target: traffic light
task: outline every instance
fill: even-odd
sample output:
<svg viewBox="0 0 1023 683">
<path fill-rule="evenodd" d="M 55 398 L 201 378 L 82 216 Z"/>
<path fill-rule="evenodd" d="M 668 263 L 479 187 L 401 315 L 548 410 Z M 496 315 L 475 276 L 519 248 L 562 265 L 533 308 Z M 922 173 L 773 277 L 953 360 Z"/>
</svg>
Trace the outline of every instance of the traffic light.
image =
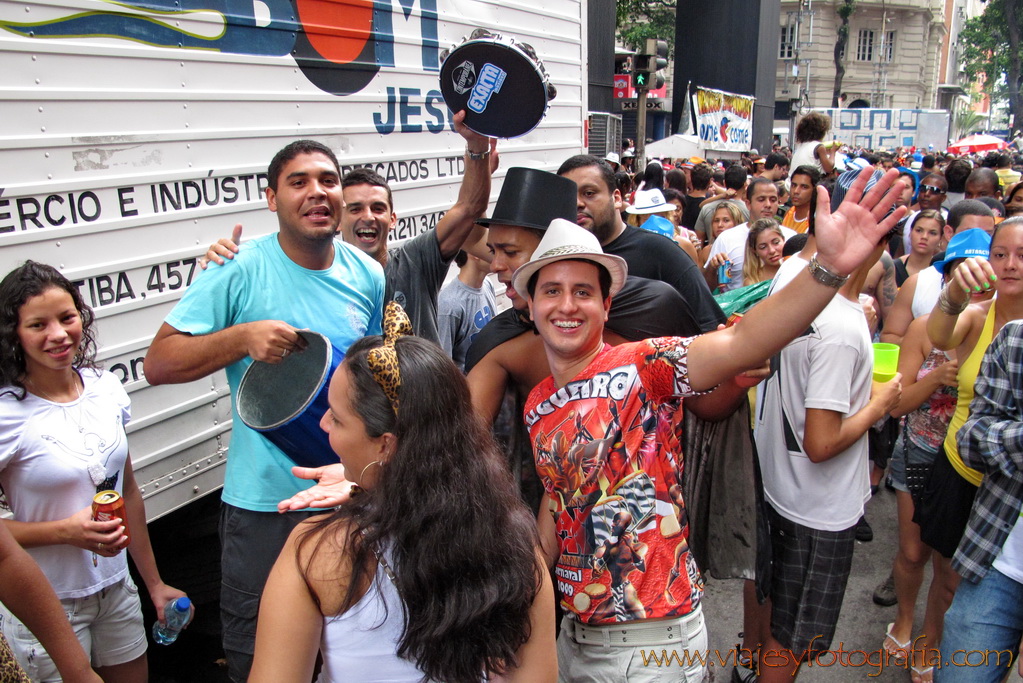
<svg viewBox="0 0 1023 683">
<path fill-rule="evenodd" d="M 647 39 L 643 47 L 633 58 L 633 84 L 635 88 L 656 89 L 663 87 L 664 83 L 664 75 L 659 71 L 667 66 L 668 46 L 667 41 L 656 39 Z"/>
</svg>

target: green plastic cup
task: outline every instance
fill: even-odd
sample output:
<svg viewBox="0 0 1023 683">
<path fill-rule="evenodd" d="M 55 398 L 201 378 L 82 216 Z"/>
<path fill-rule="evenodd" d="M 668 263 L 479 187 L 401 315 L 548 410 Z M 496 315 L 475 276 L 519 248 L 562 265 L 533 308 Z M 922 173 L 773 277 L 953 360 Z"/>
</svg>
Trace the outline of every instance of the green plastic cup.
<svg viewBox="0 0 1023 683">
<path fill-rule="evenodd" d="M 893 379 L 897 372 L 899 356 L 899 346 L 894 344 L 886 343 L 873 343 L 873 350 L 874 361 L 873 372 L 873 380 L 879 382 L 887 382 Z"/>
</svg>

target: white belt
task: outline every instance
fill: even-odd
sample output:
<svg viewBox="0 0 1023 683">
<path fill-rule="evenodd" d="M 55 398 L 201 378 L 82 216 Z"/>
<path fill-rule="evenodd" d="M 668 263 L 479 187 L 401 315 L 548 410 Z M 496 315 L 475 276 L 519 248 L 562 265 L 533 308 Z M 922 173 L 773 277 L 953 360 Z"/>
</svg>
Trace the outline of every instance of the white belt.
<svg viewBox="0 0 1023 683">
<path fill-rule="evenodd" d="M 653 621 L 649 620 L 641 620 L 600 625 L 587 625 L 567 616 L 562 620 L 562 629 L 570 639 L 579 644 L 585 644 L 622 647 L 642 645 L 679 644 L 687 645 L 690 640 L 704 629 L 704 622 L 700 606 L 685 616 L 675 619 Z"/>
</svg>

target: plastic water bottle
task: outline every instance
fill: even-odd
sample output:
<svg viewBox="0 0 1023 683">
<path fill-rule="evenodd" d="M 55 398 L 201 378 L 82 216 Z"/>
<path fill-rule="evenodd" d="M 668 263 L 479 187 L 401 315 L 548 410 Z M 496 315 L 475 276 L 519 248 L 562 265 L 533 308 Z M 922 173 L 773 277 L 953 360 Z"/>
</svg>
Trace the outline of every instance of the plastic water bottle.
<svg viewBox="0 0 1023 683">
<path fill-rule="evenodd" d="M 165 607 L 165 624 L 161 624 L 158 620 L 153 624 L 152 635 L 155 642 L 162 645 L 169 645 L 175 642 L 180 632 L 190 620 L 191 614 L 191 603 L 189 597 L 182 597 L 168 602 Z"/>
</svg>

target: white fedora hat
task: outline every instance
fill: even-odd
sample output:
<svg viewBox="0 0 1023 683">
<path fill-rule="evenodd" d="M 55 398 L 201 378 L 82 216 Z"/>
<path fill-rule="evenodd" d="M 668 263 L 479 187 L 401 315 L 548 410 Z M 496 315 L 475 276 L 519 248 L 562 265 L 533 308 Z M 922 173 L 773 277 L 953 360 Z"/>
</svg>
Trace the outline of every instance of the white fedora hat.
<svg viewBox="0 0 1023 683">
<path fill-rule="evenodd" d="M 658 213 L 676 210 L 676 206 L 666 201 L 661 190 L 655 188 L 648 190 L 640 190 L 635 193 L 634 203 L 625 210 L 630 214 L 647 214 Z"/>
<path fill-rule="evenodd" d="M 614 295 L 621 289 L 627 276 L 627 263 L 620 257 L 604 253 L 595 235 L 574 223 L 558 217 L 551 222 L 530 260 L 515 271 L 512 278 L 512 285 L 517 292 L 526 293 L 529 280 L 533 275 L 546 265 L 562 260 L 588 260 L 606 269 L 611 277 L 611 285 L 609 295 Z"/>
</svg>

